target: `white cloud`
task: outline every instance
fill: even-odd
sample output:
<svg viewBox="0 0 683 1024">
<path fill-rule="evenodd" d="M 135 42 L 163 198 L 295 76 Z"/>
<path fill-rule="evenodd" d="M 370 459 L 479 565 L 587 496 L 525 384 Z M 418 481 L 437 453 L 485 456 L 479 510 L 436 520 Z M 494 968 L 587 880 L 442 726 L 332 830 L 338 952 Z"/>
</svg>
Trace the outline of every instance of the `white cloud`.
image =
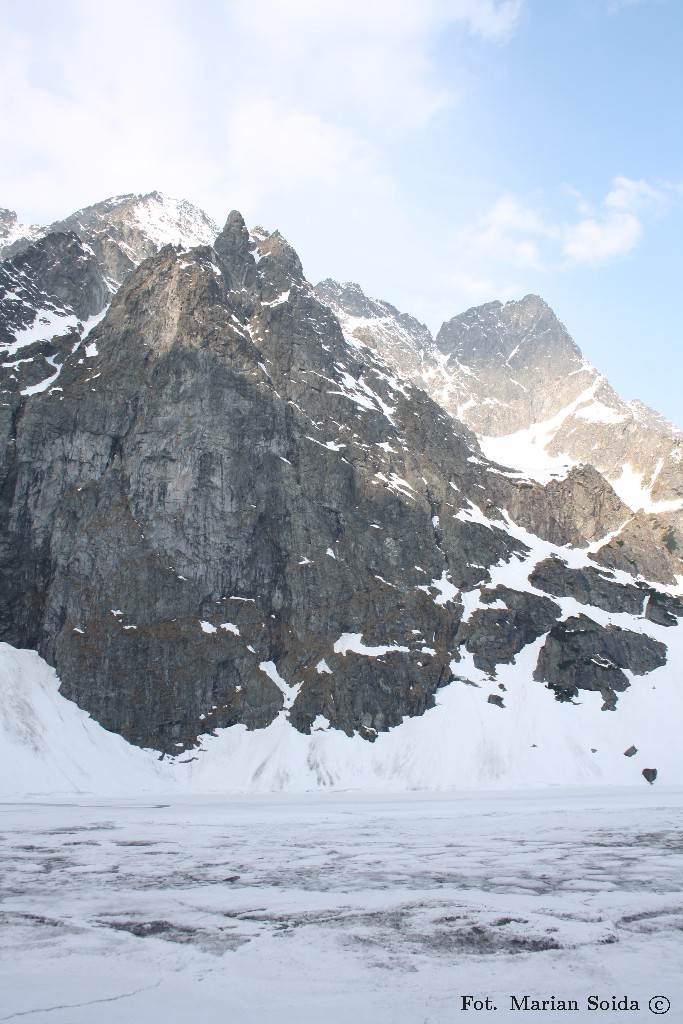
<svg viewBox="0 0 683 1024">
<path fill-rule="evenodd" d="M 475 224 L 465 229 L 460 236 L 460 246 L 470 259 L 494 256 L 501 261 L 522 268 L 540 268 L 542 264 L 540 241 L 553 232 L 540 213 L 522 204 L 513 196 L 505 195 L 498 200 L 487 214 Z"/>
<path fill-rule="evenodd" d="M 57 18 L 48 0 L 34 0 L 32 11 L 0 10 L 3 60 L 0 64 L 0 134 L 12 144 L 0 170 L 3 198 L 26 218 L 48 220 L 112 193 L 158 189 L 198 201 L 219 219 L 228 207 L 274 195 L 299 201 L 304 183 L 320 204 L 346 203 L 361 209 L 370 195 L 393 194 L 390 148 L 397 138 L 409 139 L 457 99 L 457 43 L 447 76 L 434 59 L 433 46 L 452 28 L 489 42 L 505 41 L 517 27 L 525 0 L 257 0 L 208 0 L 193 10 L 180 0 L 121 0 L 116 6 L 84 0 L 63 0 Z"/>
<path fill-rule="evenodd" d="M 651 209 L 666 202 L 670 190 L 667 185 L 654 186 L 643 180 L 634 180 L 618 175 L 613 180 L 612 187 L 605 197 L 600 209 L 593 215 L 585 216 L 575 224 L 563 224 L 560 233 L 563 254 L 569 262 L 598 267 L 630 252 L 637 244 L 643 234 L 643 217 Z"/>
<path fill-rule="evenodd" d="M 392 178 L 378 170 L 377 154 L 352 133 L 304 109 L 288 107 L 272 98 L 247 96 L 240 99 L 227 114 L 224 127 L 226 152 L 222 190 L 230 193 L 237 204 L 251 210 L 266 198 L 297 195 L 310 197 L 313 189 L 336 195 L 354 193 L 361 202 L 364 195 L 392 193 Z"/>
<path fill-rule="evenodd" d="M 642 223 L 634 214 L 625 212 L 611 212 L 599 218 L 588 217 L 573 225 L 564 225 L 562 241 L 562 251 L 570 263 L 587 265 L 595 268 L 605 264 L 620 256 L 624 255 L 633 249 L 642 235 Z"/>
<path fill-rule="evenodd" d="M 554 219 L 544 211 L 524 204 L 512 195 L 502 196 L 485 215 L 461 233 L 460 241 L 462 248 L 480 261 L 495 261 L 521 268 L 540 270 L 559 270 L 582 264 L 596 268 L 632 251 L 642 236 L 644 218 L 649 211 L 666 201 L 675 187 L 665 184 L 653 185 L 645 181 L 618 176 L 613 179 L 612 187 L 596 210 L 573 190 L 569 190 L 576 202 L 579 218 L 574 221 Z"/>
<path fill-rule="evenodd" d="M 664 197 L 661 187 L 655 188 L 643 180 L 633 180 L 620 176 L 613 178 L 613 187 L 605 199 L 605 205 L 615 209 L 633 212 L 653 202 L 661 201 Z"/>
<path fill-rule="evenodd" d="M 257 81 L 271 90 L 274 84 L 284 97 L 306 97 L 312 109 L 348 107 L 361 119 L 373 119 L 388 131 L 400 131 L 424 124 L 456 99 L 452 88 L 446 88 L 434 75 L 430 52 L 433 41 L 448 27 L 459 27 L 488 41 L 503 41 L 512 34 L 521 16 L 525 0 L 377 0 L 287 0 L 262 0 L 258 3 L 233 3 L 228 6 L 241 34 L 253 39 L 248 51 L 258 55 Z"/>
</svg>

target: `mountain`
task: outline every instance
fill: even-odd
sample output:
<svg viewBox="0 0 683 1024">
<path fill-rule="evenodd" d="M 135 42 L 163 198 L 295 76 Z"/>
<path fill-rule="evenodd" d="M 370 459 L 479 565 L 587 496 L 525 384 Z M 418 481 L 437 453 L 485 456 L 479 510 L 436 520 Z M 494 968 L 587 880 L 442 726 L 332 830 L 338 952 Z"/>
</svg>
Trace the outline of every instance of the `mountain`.
<svg viewBox="0 0 683 1024">
<path fill-rule="evenodd" d="M 651 722 L 664 718 L 676 690 L 683 606 L 675 585 L 676 562 L 650 515 L 636 516 L 595 467 L 584 460 L 542 481 L 490 459 L 465 417 L 512 394 L 498 368 L 515 331 L 539 351 L 560 343 L 566 362 L 558 364 L 558 376 L 582 359 L 541 299 L 489 305 L 446 324 L 435 342 L 417 321 L 351 287 L 307 282 L 297 254 L 279 232 L 249 231 L 236 211 L 210 245 L 202 240 L 211 225 L 185 203 L 166 206 L 156 194 L 98 204 L 15 249 L 1 266 L 6 277 L 3 341 L 9 378 L 0 405 L 0 641 L 36 651 L 58 672 L 62 694 L 130 743 L 169 754 L 201 759 L 222 744 L 243 751 L 221 761 L 228 789 L 233 783 L 289 785 L 296 760 L 319 785 L 344 782 L 354 776 L 350 763 L 372 765 L 372 775 L 425 785 L 429 763 L 440 785 L 468 776 L 462 756 L 479 757 L 477 737 L 486 737 L 488 766 L 476 770 L 494 778 L 511 771 L 523 753 L 516 740 L 525 721 L 524 777 L 639 777 L 652 763 Z M 583 745 L 557 776 L 547 768 L 561 736 Z M 521 428 L 522 412 L 491 414 L 486 407 L 480 424 L 510 432 Z M 527 401 L 528 418 L 552 412 L 542 397 Z M 625 720 L 636 752 L 625 761 L 620 747 Z M 489 346 L 489 325 L 497 318 L 500 349 Z M 611 735 L 596 759 L 590 737 Z M 628 567 L 607 565 L 613 547 Z M 433 759 L 449 757 L 450 769 L 439 774 Z M 467 349 L 462 337 L 478 332 L 482 340 Z M 494 400 L 485 376 L 497 381 L 501 398 Z M 664 432 L 655 416 L 643 429 Z M 446 403 L 464 397 L 458 416 Z M 50 376 L 26 385 L 50 366 Z"/>
<path fill-rule="evenodd" d="M 125 276 L 145 258 L 154 254 L 166 244 L 179 244 L 187 247 L 212 243 L 218 231 L 217 226 L 204 212 L 187 201 L 174 199 L 159 192 L 143 195 L 128 194 L 114 197 L 81 209 L 71 215 L 48 226 L 23 225 L 12 211 L 0 209 L 0 258 L 7 259 L 27 250 L 32 242 L 52 234 L 73 233 L 93 249 L 110 280 L 118 287 Z"/>
<path fill-rule="evenodd" d="M 0 257 L 4 257 L 15 243 L 21 241 L 29 242 L 40 235 L 43 229 L 36 225 L 27 225 L 20 221 L 15 212 L 4 208 L 0 208 Z"/>
<path fill-rule="evenodd" d="M 0 353 L 4 356 L 0 372 L 0 389 L 6 394 L 33 394 L 53 385 L 67 354 L 73 350 L 104 313 L 123 280 L 143 260 L 168 243 L 189 247 L 212 242 L 218 229 L 204 213 L 188 202 L 170 199 L 156 192 L 144 196 L 128 195 L 116 197 L 80 210 L 66 219 L 45 227 L 21 225 L 13 212 L 0 209 L 0 255 Z"/>
<path fill-rule="evenodd" d="M 317 294 L 335 311 L 348 336 L 380 350 L 394 367 L 423 387 L 440 406 L 475 431 L 486 456 L 539 482 L 562 478 L 572 466 L 592 464 L 609 482 L 632 513 L 597 558 L 604 565 L 647 575 L 672 584 L 683 568 L 683 472 L 683 432 L 641 402 L 626 403 L 584 356 L 553 312 L 539 296 L 529 295 L 519 301 L 493 302 L 469 310 L 443 324 L 434 340 L 425 326 L 412 321 L 387 304 L 366 298 L 357 284 L 340 285 L 328 280 L 317 285 Z M 655 537 L 655 549 L 644 557 L 644 545 L 650 547 L 647 535 Z M 632 548 L 638 549 L 638 558 L 632 558 Z"/>
</svg>

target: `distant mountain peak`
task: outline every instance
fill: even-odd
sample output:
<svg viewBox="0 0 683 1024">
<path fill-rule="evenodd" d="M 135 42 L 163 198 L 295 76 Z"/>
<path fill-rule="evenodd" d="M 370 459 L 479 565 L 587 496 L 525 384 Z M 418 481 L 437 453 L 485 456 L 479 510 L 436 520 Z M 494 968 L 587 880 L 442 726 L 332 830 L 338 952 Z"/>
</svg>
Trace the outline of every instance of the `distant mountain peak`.
<svg viewBox="0 0 683 1024">
<path fill-rule="evenodd" d="M 5 258 L 5 254 L 20 240 L 25 238 L 29 242 L 40 236 L 44 230 L 38 225 L 28 225 L 20 221 L 15 211 L 0 207 L 0 258 Z"/>
<path fill-rule="evenodd" d="M 503 303 L 495 301 L 471 308 L 443 324 L 436 337 L 436 346 L 468 366 L 489 365 L 492 360 L 507 360 L 520 354 L 523 343 L 525 347 L 522 357 L 531 361 L 551 354 L 561 372 L 566 372 L 569 363 L 576 364 L 582 360 L 581 353 L 564 326 L 549 305 L 537 295 L 530 294 L 519 300 L 513 300 Z"/>
<path fill-rule="evenodd" d="M 376 350 L 396 368 L 426 390 L 442 407 L 476 431 L 487 456 L 543 482 L 559 477 L 579 462 L 594 465 L 608 478 L 620 496 L 634 512 L 641 508 L 657 518 L 672 553 L 683 547 L 683 488 L 681 484 L 681 430 L 641 402 L 625 402 L 582 354 L 562 322 L 543 298 L 533 293 L 507 303 L 496 300 L 469 309 L 442 324 L 434 345 L 430 337 L 405 329 L 410 319 L 381 300 L 369 299 L 358 285 L 327 280 L 317 286 L 318 295 L 334 309 L 346 331 Z M 618 559 L 622 547 L 614 540 L 613 559 Z"/>
</svg>

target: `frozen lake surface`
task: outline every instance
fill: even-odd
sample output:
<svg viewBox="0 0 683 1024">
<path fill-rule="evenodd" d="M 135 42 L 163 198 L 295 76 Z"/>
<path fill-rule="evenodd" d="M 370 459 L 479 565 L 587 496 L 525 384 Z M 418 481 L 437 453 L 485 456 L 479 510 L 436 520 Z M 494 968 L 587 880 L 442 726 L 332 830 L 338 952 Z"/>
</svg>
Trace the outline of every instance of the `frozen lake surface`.
<svg viewBox="0 0 683 1024">
<path fill-rule="evenodd" d="M 75 799 L 0 805 L 1 935 L 0 1019 L 55 1024 L 195 1024 L 206 1019 L 220 1024 L 438 1024 L 457 1021 L 636 1022 L 658 1020 L 647 1007 L 651 996 L 667 996 L 672 1005 L 667 1021 L 683 1020 L 681 790 L 643 786 L 639 789 L 483 794 L 455 793 L 252 795 L 121 800 Z M 578 1001 L 579 1011 L 511 1011 L 511 997 Z M 588 1010 L 589 997 L 637 1000 L 639 1010 Z M 490 999 L 497 1011 L 462 1010 L 465 995 Z"/>
</svg>

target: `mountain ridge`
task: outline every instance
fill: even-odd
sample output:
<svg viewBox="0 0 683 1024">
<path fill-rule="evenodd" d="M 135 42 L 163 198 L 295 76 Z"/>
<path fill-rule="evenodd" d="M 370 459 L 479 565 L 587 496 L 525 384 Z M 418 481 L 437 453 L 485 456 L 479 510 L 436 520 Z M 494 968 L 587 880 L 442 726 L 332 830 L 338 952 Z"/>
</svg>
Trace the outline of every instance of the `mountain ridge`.
<svg viewBox="0 0 683 1024">
<path fill-rule="evenodd" d="M 444 324 L 432 346 L 421 329 L 418 342 L 405 339 L 405 323 L 386 311 L 380 327 L 375 314 L 352 318 L 347 310 L 360 308 L 355 284 L 351 292 L 325 281 L 322 291 L 351 335 L 379 349 L 432 396 L 448 412 L 474 428 L 484 452 L 494 461 L 511 467 L 540 482 L 546 482 L 581 463 L 594 464 L 636 515 L 641 511 L 670 553 L 683 550 L 683 488 L 680 468 L 683 455 L 683 432 L 641 403 L 625 403 L 596 369 L 585 359 L 563 325 L 540 297 L 531 295 L 523 299 L 474 307 Z M 609 554 L 610 564 L 628 568 L 615 541 Z M 635 537 L 641 522 L 633 522 L 626 531 Z M 680 574 L 682 562 L 674 561 L 670 573 Z M 509 362 L 517 357 L 517 367 L 512 369 Z M 520 350 L 527 352 L 520 364 Z"/>
<path fill-rule="evenodd" d="M 244 727 L 257 733 L 279 722 L 304 735 L 331 731 L 371 742 L 436 709 L 461 686 L 472 686 L 480 712 L 505 714 L 507 682 L 573 707 L 592 692 L 606 711 L 618 710 L 621 695 L 661 672 L 670 677 L 683 608 L 676 596 L 675 560 L 646 514 L 637 518 L 594 467 L 575 463 L 543 484 L 486 457 L 474 432 L 438 401 L 448 382 L 448 360 L 433 357 L 420 322 L 353 290 L 354 313 L 335 314 L 330 302 L 344 301 L 343 286 L 308 284 L 296 252 L 279 233 L 248 228 L 234 210 L 212 245 L 166 245 L 128 272 L 84 340 L 82 320 L 65 332 L 22 345 L 12 354 L 39 353 L 59 372 L 40 389 L 5 388 L 0 407 L 0 572 L 8 599 L 0 614 L 0 640 L 37 650 L 59 672 L 63 693 L 128 741 L 172 754 L 200 748 L 205 734 Z M 83 299 L 83 273 L 92 267 L 107 281 L 103 260 L 79 236 L 54 231 L 3 262 L 3 269 L 48 285 L 41 259 L 50 239 L 62 239 L 62 272 Z M 503 308 L 493 303 L 478 314 L 481 332 Z M 398 365 L 407 347 L 415 366 Z"/>
</svg>

